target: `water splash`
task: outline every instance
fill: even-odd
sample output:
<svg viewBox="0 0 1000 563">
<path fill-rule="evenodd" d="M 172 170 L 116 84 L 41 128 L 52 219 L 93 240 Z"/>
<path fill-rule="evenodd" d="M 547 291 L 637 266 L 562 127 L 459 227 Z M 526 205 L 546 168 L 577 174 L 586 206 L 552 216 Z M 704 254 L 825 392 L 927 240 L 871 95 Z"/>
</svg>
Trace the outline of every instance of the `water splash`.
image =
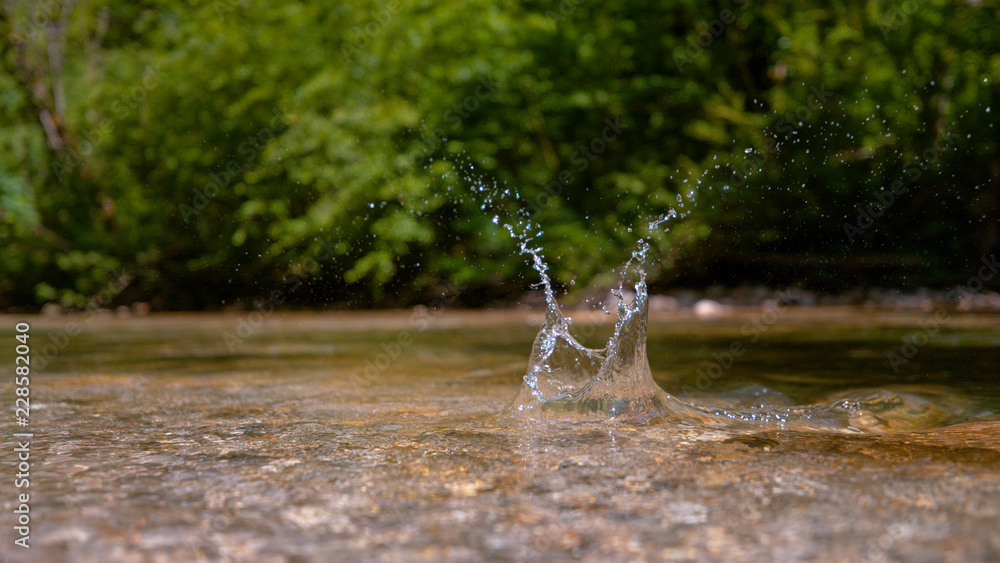
<svg viewBox="0 0 1000 563">
<path fill-rule="evenodd" d="M 646 343 L 648 300 L 646 269 L 650 248 L 646 239 L 640 239 L 637 248 L 623 267 L 615 293 L 618 298 L 618 310 L 614 331 L 604 348 L 594 349 L 584 346 L 571 333 L 572 320 L 564 316 L 556 299 L 540 247 L 528 246 L 533 238 L 521 235 L 519 247 L 523 254 L 530 255 L 546 299 L 545 320 L 535 339 L 521 390 L 503 413 L 512 418 L 567 417 L 622 420 L 631 423 L 669 423 L 673 425 L 755 429 L 812 430 L 842 432 L 865 432 L 913 429 L 955 422 L 964 408 L 931 403 L 917 395 L 879 390 L 865 391 L 820 404 L 788 407 L 763 404 L 758 406 L 731 410 L 687 403 L 667 393 L 654 380 L 647 356 Z M 625 298 L 623 289 L 630 274 L 636 275 L 635 296 L 629 303 Z M 672 212 L 649 223 L 650 232 L 677 215 Z M 513 226 L 506 227 L 516 236 Z"/>
<path fill-rule="evenodd" d="M 653 380 L 646 353 L 645 339 L 648 304 L 645 263 L 649 252 L 649 244 L 643 239 L 624 266 L 615 293 L 618 298 L 618 314 L 614 332 L 605 349 L 591 349 L 580 343 L 570 332 L 571 320 L 563 315 L 554 294 L 540 248 L 531 248 L 523 238 L 520 242 L 521 252 L 532 257 L 533 266 L 540 276 L 546 299 L 546 313 L 545 320 L 535 339 L 524 383 L 518 395 L 508 409 L 509 413 L 528 414 L 557 411 L 615 417 L 623 416 L 633 419 L 651 419 L 667 412 L 670 406 L 679 411 L 680 403 L 663 391 Z M 624 287 L 633 264 L 639 279 L 635 284 L 635 296 L 629 304 L 624 295 Z M 649 224 L 651 231 L 677 214 L 671 213 Z M 507 227 L 515 235 L 512 226 Z"/>
<path fill-rule="evenodd" d="M 613 291 L 619 303 L 614 331 L 604 348 L 588 348 L 571 335 L 572 320 L 564 315 L 558 303 L 540 245 L 532 245 L 544 235 L 542 228 L 532 220 L 525 205 L 517 204 L 512 221 L 503 223 L 524 256 L 531 256 L 531 263 L 539 278 L 538 287 L 544 291 L 546 306 L 545 319 L 536 336 L 520 392 L 502 413 L 502 417 L 516 419 L 553 418 L 557 419 L 616 420 L 642 424 L 666 424 L 672 427 L 717 428 L 755 430 L 768 429 L 840 432 L 850 433 L 913 430 L 968 421 L 969 405 L 962 401 L 946 400 L 923 392 L 891 391 L 884 389 L 856 390 L 813 405 L 793 406 L 765 402 L 751 406 L 711 406 L 689 403 L 667 393 L 654 380 L 647 356 L 646 343 L 648 314 L 647 265 L 651 249 L 649 241 L 669 221 L 686 217 L 690 211 L 673 210 L 647 223 L 647 232 L 622 268 L 617 287 Z M 499 224 L 507 203 L 522 201 L 515 189 L 502 189 L 494 182 L 486 181 L 470 167 L 462 173 L 485 210 L 494 210 L 493 224 Z M 626 300 L 625 287 L 630 277 L 634 280 L 635 297 Z"/>
</svg>

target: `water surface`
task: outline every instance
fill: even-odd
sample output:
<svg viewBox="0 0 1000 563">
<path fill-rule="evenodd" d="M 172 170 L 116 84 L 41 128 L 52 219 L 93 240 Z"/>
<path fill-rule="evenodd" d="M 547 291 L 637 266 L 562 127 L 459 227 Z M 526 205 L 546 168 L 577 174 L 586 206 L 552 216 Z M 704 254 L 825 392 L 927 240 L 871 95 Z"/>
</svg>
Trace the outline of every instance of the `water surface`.
<svg viewBox="0 0 1000 563">
<path fill-rule="evenodd" d="M 654 315 L 649 324 L 648 354 L 652 377 L 667 393 L 691 404 L 740 410 L 758 403 L 800 405 L 881 392 L 924 398 L 927 409 L 893 419 L 894 431 L 854 433 L 717 427 L 670 419 L 644 424 L 622 418 L 600 421 L 550 417 L 527 421 L 498 416 L 518 394 L 542 315 L 538 312 L 440 312 L 421 310 L 387 314 L 273 314 L 231 351 L 222 335 L 237 330 L 239 316 L 192 315 L 93 320 L 33 380 L 33 548 L 11 560 L 151 561 L 160 560 L 474 561 L 487 560 L 683 560 L 986 561 L 1000 559 L 1000 441 L 998 434 L 1000 318 L 953 313 L 940 333 L 895 374 L 885 359 L 927 314 L 882 314 L 856 309 L 790 309 L 786 309 L 751 343 L 740 329 L 760 316 L 761 310 L 736 310 L 732 316 L 705 322 L 681 313 Z M 573 330 L 587 346 L 601 346 L 613 328 L 614 318 L 600 314 L 576 319 Z M 745 342 L 745 353 L 706 386 L 698 379 L 734 341 Z M 65 327 L 66 318 L 30 320 L 36 346 Z M 12 497 L 3 497 L 4 526 L 12 525 Z M 1 392 L 12 397 L 11 377 L 4 376 Z M 11 366 L 10 350 L 2 350 L 0 361 Z M 4 419 L 7 436 L 16 429 Z"/>
</svg>

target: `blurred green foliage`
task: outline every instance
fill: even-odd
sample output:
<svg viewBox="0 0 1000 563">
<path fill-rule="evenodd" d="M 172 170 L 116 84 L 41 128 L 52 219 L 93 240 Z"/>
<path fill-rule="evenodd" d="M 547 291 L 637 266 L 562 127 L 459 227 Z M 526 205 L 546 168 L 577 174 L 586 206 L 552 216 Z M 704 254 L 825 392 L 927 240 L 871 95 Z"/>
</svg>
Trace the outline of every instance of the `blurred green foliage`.
<svg viewBox="0 0 1000 563">
<path fill-rule="evenodd" d="M 652 218 L 675 207 L 686 216 L 652 237 L 660 254 L 654 275 L 666 283 L 796 283 L 833 290 L 867 284 L 940 285 L 963 280 L 980 257 L 998 251 L 1000 207 L 996 85 L 1000 76 L 1000 8 L 983 3 L 945 1 L 764 3 L 747 0 L 594 2 L 353 0 L 292 3 L 265 0 L 141 1 L 3 0 L 0 53 L 0 307 L 37 307 L 48 302 L 80 308 L 123 272 L 131 279 L 118 301 L 152 301 L 160 309 L 210 308 L 261 298 L 296 276 L 293 304 L 368 306 L 397 305 L 425 299 L 447 284 L 461 285 L 467 305 L 518 293 L 536 279 L 494 213 L 531 212 L 557 283 L 577 288 L 608 283 Z M 860 235 L 844 228 L 899 179 L 906 188 Z M 517 190 L 521 197 L 484 206 L 470 186 Z"/>
</svg>

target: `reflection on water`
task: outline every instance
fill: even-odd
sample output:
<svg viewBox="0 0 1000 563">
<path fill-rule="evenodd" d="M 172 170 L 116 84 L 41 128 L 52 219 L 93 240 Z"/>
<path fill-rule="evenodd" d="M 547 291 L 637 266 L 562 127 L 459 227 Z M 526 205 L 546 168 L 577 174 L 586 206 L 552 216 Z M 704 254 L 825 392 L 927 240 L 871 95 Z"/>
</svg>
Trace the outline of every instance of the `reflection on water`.
<svg viewBox="0 0 1000 563">
<path fill-rule="evenodd" d="M 752 344 L 739 329 L 757 310 L 704 323 L 676 314 L 654 316 L 647 326 L 650 378 L 678 401 L 698 408 L 734 411 L 863 400 L 868 394 L 904 397 L 908 415 L 870 413 L 890 421 L 895 432 L 850 433 L 704 425 L 682 416 L 640 424 L 626 416 L 610 421 L 544 416 L 530 421 L 498 415 L 522 386 L 526 357 L 542 319 L 527 313 L 476 312 L 436 315 L 427 326 L 410 323 L 411 314 L 274 315 L 233 353 L 222 338 L 238 320 L 228 316 L 185 316 L 93 321 L 33 381 L 33 549 L 13 560 L 343 560 L 356 561 L 585 560 L 933 560 L 948 555 L 964 561 L 996 561 L 1000 548 L 995 529 L 1000 513 L 1000 450 L 996 369 L 1000 355 L 998 318 L 958 315 L 897 374 L 884 359 L 920 321 L 920 315 L 860 315 L 854 310 L 789 310 Z M 597 326 L 588 346 L 607 341 L 616 327 L 601 314 L 575 319 L 574 330 Z M 718 377 L 698 380 L 734 341 L 745 342 L 746 351 Z M 34 344 L 62 328 L 63 320 L 33 320 Z M 11 524 L 12 498 L 1 498 L 5 526 Z M 0 362 L 11 366 L 10 350 L 1 349 Z M 11 397 L 9 376 L 0 391 Z"/>
</svg>

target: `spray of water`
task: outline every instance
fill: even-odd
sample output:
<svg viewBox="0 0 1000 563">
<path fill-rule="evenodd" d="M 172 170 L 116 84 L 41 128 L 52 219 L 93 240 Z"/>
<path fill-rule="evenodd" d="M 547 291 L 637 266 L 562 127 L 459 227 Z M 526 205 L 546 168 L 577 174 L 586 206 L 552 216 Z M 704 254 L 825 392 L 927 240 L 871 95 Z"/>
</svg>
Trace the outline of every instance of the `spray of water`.
<svg viewBox="0 0 1000 563">
<path fill-rule="evenodd" d="M 765 405 L 741 410 L 709 408 L 684 402 L 664 391 L 654 380 L 646 353 L 646 335 L 648 312 L 648 294 L 646 286 L 646 261 L 649 251 L 648 243 L 642 241 L 623 269 L 616 292 L 619 303 L 615 330 L 604 348 L 592 349 L 581 344 L 570 332 L 572 321 L 563 315 L 557 302 L 539 249 L 522 244 L 521 250 L 531 256 L 546 296 L 546 317 L 535 339 L 521 389 L 505 411 L 505 416 L 521 419 L 544 417 L 623 420 L 632 423 L 666 423 L 681 425 L 753 429 L 812 430 L 842 432 L 864 432 L 894 430 L 947 422 L 954 415 L 918 397 L 878 390 L 823 404 L 790 407 Z M 632 270 L 639 278 L 634 284 L 635 296 L 630 303 L 625 301 L 623 287 Z"/>
<path fill-rule="evenodd" d="M 572 320 L 563 314 L 556 298 L 541 247 L 537 242 L 544 232 L 521 211 L 516 220 L 503 225 L 516 241 L 522 254 L 529 257 L 545 295 L 546 309 L 545 319 L 535 338 L 523 383 L 517 395 L 504 411 L 503 416 L 523 420 L 552 417 L 609 420 L 682 426 L 858 432 L 893 430 L 946 422 L 954 415 L 945 409 L 928 408 L 928 402 L 918 397 L 877 390 L 821 404 L 791 407 L 764 405 L 738 410 L 705 407 L 685 402 L 665 392 L 654 380 L 647 356 L 646 341 L 648 313 L 648 295 L 646 281 L 650 245 L 646 237 L 641 238 L 623 267 L 614 293 L 618 299 L 617 317 L 613 333 L 604 348 L 592 349 L 580 343 L 571 333 Z M 661 226 L 679 216 L 672 210 L 648 223 L 648 237 L 652 237 Z M 520 197 L 515 191 L 504 189 L 487 200 L 484 209 L 509 197 Z M 624 289 L 629 279 L 634 279 L 635 296 L 628 302 Z M 482 183 L 474 191 L 483 192 Z M 500 223 L 499 213 L 493 223 Z"/>
</svg>

